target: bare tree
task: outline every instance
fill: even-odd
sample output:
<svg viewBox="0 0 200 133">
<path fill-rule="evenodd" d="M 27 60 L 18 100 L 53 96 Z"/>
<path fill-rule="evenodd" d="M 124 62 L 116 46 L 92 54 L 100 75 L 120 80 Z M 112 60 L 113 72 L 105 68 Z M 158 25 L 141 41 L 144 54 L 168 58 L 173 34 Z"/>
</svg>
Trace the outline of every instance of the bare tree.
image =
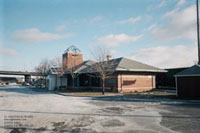
<svg viewBox="0 0 200 133">
<path fill-rule="evenodd" d="M 111 75 L 113 74 L 114 70 L 113 68 L 115 64 L 115 62 L 110 60 L 111 55 L 110 54 L 109 50 L 104 47 L 97 47 L 92 54 L 94 58 L 97 63 L 95 63 L 95 64 L 91 66 L 90 70 L 91 71 L 89 72 L 94 74 L 101 79 L 102 87 L 102 92 L 103 96 L 105 92 L 105 82 L 106 78 L 107 78 Z"/>
<path fill-rule="evenodd" d="M 35 71 L 39 74 L 38 75 L 42 76 L 41 77 L 42 82 L 44 82 L 46 76 L 52 64 L 51 63 L 47 58 L 43 58 L 45 59 L 42 59 L 38 66 L 35 67 Z M 45 81 L 45 85 L 46 87 L 46 83 Z"/>
</svg>

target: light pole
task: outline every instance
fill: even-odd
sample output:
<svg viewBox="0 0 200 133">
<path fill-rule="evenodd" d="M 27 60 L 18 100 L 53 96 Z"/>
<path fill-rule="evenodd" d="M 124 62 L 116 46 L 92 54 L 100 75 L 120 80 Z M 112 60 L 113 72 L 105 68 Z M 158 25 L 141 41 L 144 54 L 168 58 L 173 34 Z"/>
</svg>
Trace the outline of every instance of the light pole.
<svg viewBox="0 0 200 133">
<path fill-rule="evenodd" d="M 199 33 L 199 9 L 198 0 L 196 0 L 196 4 L 197 14 L 197 36 L 198 50 L 198 63 L 200 66 L 200 46 Z"/>
</svg>

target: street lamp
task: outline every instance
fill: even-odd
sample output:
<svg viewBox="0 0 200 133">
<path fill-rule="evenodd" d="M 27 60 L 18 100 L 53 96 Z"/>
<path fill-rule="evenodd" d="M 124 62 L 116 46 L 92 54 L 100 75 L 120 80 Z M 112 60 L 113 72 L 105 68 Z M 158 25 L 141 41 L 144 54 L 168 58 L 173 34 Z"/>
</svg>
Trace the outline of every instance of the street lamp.
<svg viewBox="0 0 200 133">
<path fill-rule="evenodd" d="M 197 36 L 198 50 L 198 65 L 200 65 L 200 46 L 199 33 L 199 7 L 198 0 L 196 0 L 196 4 L 197 14 Z"/>
</svg>

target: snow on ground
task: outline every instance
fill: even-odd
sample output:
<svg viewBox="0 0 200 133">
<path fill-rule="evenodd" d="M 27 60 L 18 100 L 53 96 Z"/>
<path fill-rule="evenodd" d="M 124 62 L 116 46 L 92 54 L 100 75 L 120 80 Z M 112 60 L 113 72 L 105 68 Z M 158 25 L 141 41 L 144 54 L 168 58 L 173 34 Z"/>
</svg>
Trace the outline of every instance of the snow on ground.
<svg viewBox="0 0 200 133">
<path fill-rule="evenodd" d="M 34 88 L 32 89 L 21 86 L 0 86 L 0 132 L 9 132 L 14 130 L 12 129 L 4 129 L 11 127 L 18 127 L 22 129 L 13 129 L 23 132 L 53 132 L 70 132 L 74 131 L 93 132 L 148 132 L 156 132 L 171 133 L 175 132 L 166 127 L 162 126 L 160 123 L 162 119 L 160 112 L 167 112 L 167 110 L 163 110 L 155 107 L 159 106 L 159 103 L 143 102 L 120 101 L 100 100 L 95 100 L 91 98 L 87 97 L 82 97 L 64 96 L 56 94 L 49 92 L 38 91 L 34 91 Z M 24 126 L 28 129 L 23 129 Z"/>
</svg>

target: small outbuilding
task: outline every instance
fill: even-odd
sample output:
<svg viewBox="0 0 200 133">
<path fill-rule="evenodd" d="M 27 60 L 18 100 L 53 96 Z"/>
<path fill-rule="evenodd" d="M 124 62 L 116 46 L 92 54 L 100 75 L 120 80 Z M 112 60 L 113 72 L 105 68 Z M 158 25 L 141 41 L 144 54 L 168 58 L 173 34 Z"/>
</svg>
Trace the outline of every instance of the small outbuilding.
<svg viewBox="0 0 200 133">
<path fill-rule="evenodd" d="M 181 72 L 176 74 L 175 76 L 176 82 L 176 86 L 177 96 L 183 98 L 200 98 L 200 65 L 195 65 L 191 67 L 182 71 Z"/>
<path fill-rule="evenodd" d="M 50 69 L 46 78 L 46 84 L 48 89 L 51 90 L 55 90 L 55 89 L 60 87 L 62 88 L 66 88 L 67 86 L 67 79 L 65 75 L 61 75 L 61 69 L 59 68 L 50 68 Z"/>
</svg>

